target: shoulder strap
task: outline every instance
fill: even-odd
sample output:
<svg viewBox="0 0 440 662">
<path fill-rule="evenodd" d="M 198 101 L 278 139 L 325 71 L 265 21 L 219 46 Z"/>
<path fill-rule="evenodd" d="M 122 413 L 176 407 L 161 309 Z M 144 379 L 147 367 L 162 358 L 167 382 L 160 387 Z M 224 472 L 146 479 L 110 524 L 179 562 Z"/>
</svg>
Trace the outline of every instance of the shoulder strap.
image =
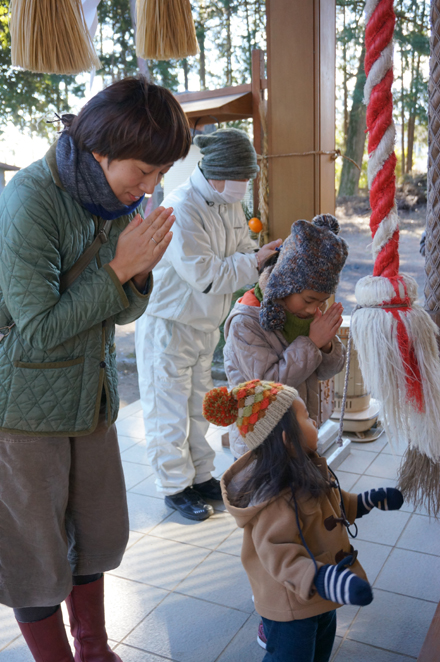
<svg viewBox="0 0 440 662">
<path fill-rule="evenodd" d="M 108 234 L 111 228 L 112 220 L 106 222 L 91 245 L 81 256 L 68 272 L 63 275 L 60 280 L 60 293 L 62 293 L 73 284 L 73 283 L 86 268 L 98 252 L 102 244 L 108 242 Z M 57 139 L 49 149 L 45 156 L 46 161 L 54 181 L 59 188 L 64 189 L 60 179 L 56 158 L 56 153 Z"/>
<path fill-rule="evenodd" d="M 60 293 L 63 293 L 67 288 L 71 286 L 74 282 L 90 263 L 99 250 L 102 244 L 108 242 L 108 235 L 112 224 L 112 220 L 108 220 L 101 229 L 91 245 L 86 250 L 68 272 L 63 275 L 60 280 Z M 11 318 L 4 304 L 0 308 L 0 342 L 9 334 L 15 323 Z"/>
<path fill-rule="evenodd" d="M 73 283 L 87 267 L 98 252 L 102 244 L 106 243 L 108 240 L 108 235 L 111 227 L 112 221 L 110 220 L 105 222 L 105 223 L 92 243 L 75 263 L 68 272 L 64 273 L 60 280 L 60 293 L 62 293 L 73 284 Z"/>
</svg>

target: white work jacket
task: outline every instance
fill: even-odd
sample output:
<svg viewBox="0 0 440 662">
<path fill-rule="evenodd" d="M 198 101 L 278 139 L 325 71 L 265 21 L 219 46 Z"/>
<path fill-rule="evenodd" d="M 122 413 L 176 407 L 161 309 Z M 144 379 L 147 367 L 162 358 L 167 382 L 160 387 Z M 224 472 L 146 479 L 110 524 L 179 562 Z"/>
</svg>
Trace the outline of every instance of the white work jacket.
<svg viewBox="0 0 440 662">
<path fill-rule="evenodd" d="M 211 187 L 198 166 L 188 180 L 166 197 L 163 203 L 163 207 L 173 207 L 176 219 L 172 229 L 173 238 L 164 256 L 154 270 L 154 288 L 150 298 L 147 314 L 186 324 L 205 332 L 212 332 L 218 328 L 229 312 L 233 293 L 247 284 L 253 283 L 258 279 L 256 243 L 251 240 L 241 203 L 224 204 L 219 194 Z"/>
</svg>

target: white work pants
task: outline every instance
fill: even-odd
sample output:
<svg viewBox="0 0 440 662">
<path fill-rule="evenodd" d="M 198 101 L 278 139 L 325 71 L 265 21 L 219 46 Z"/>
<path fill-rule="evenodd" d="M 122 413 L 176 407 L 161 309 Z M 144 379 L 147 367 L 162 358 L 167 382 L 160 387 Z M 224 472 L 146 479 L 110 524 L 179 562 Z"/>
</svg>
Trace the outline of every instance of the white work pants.
<svg viewBox="0 0 440 662">
<path fill-rule="evenodd" d="M 202 404 L 205 393 L 212 388 L 211 368 L 213 353 L 219 338 L 219 331 L 205 333 L 190 326 L 145 314 L 136 323 L 136 352 L 140 391 L 145 425 L 148 458 L 156 474 L 156 487 L 161 494 L 170 495 L 175 494 L 196 483 L 201 483 L 211 478 L 215 453 L 206 440 L 205 436 L 209 425 L 202 413 Z"/>
</svg>

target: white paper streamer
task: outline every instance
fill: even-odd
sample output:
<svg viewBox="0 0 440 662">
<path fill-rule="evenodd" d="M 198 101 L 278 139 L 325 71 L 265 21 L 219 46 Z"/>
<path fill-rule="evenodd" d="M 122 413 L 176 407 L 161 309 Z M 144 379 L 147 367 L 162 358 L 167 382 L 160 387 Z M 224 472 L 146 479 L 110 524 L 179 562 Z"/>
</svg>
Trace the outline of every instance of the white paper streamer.
<svg viewBox="0 0 440 662">
<path fill-rule="evenodd" d="M 90 34 L 91 39 L 93 39 L 96 33 L 98 22 L 97 8 L 99 4 L 100 0 L 82 0 L 83 9 L 85 17 L 86 24 Z M 90 73 L 90 79 L 89 84 L 91 90 L 92 88 L 96 71 L 95 67 Z"/>
<path fill-rule="evenodd" d="M 98 7 L 100 0 L 82 0 L 83 9 L 87 26 L 91 37 L 93 39 L 95 35 L 98 23 L 97 7 Z"/>
</svg>

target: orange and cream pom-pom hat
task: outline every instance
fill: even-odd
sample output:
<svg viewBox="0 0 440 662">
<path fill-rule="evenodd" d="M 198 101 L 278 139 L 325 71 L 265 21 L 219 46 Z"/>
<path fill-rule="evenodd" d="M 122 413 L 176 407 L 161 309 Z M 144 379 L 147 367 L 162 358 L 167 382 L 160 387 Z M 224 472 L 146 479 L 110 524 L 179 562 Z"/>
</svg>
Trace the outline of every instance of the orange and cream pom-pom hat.
<svg viewBox="0 0 440 662">
<path fill-rule="evenodd" d="M 235 423 L 248 448 L 252 450 L 262 444 L 284 415 L 298 396 L 296 389 L 277 383 L 259 380 L 255 379 L 235 387 L 229 392 L 226 387 L 213 388 L 205 396 L 203 404 L 203 414 L 208 421 L 220 426 L 226 426 Z"/>
</svg>

